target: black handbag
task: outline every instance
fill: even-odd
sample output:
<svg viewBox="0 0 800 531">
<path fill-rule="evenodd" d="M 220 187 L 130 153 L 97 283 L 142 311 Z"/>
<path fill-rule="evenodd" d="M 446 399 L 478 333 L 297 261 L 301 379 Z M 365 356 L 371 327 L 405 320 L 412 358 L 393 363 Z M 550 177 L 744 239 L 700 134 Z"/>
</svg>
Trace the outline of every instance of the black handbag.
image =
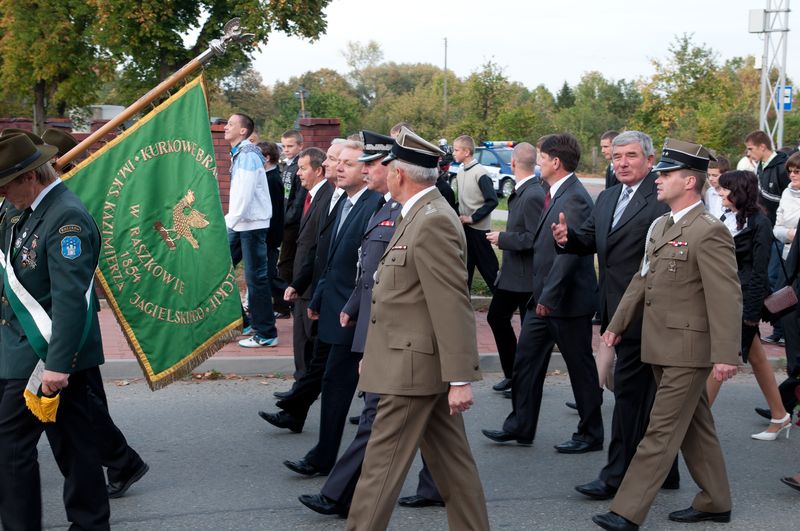
<svg viewBox="0 0 800 531">
<path fill-rule="evenodd" d="M 787 280 L 786 285 L 771 294 L 765 298 L 762 313 L 762 319 L 774 324 L 784 316 L 795 311 L 797 307 L 798 299 L 793 285 L 796 275 L 796 271 L 790 279 L 786 271 L 785 262 L 779 251 L 779 258 L 784 275 Z"/>
</svg>

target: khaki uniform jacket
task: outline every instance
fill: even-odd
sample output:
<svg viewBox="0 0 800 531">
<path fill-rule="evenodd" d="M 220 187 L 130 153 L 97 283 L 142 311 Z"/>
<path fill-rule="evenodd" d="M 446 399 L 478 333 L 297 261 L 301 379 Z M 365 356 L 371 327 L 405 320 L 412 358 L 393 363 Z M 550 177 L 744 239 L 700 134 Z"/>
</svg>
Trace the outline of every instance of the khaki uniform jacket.
<svg viewBox="0 0 800 531">
<path fill-rule="evenodd" d="M 382 394 L 424 396 L 448 392 L 449 382 L 480 380 L 474 315 L 467 290 L 466 245 L 464 233 L 454 212 L 438 191 L 434 189 L 421 197 L 399 224 L 379 263 L 373 290 L 372 308 L 359 385 L 363 391 Z"/>
<path fill-rule="evenodd" d="M 716 218 L 706 213 L 703 205 L 699 204 L 664 233 L 669 214 L 655 220 L 648 239 L 642 269 L 634 275 L 607 329 L 621 336 L 643 310 L 643 322 L 641 356 L 643 362 L 663 366 L 686 367 L 709 367 L 716 363 L 737 364 L 741 346 L 742 295 L 738 279 L 733 239 L 725 225 Z"/>
</svg>

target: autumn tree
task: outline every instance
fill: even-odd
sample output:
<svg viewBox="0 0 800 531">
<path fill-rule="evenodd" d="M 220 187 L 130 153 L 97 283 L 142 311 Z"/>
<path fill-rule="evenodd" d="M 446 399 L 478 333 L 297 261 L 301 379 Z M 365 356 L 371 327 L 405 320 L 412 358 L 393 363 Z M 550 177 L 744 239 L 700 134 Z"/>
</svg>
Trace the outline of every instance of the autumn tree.
<svg viewBox="0 0 800 531">
<path fill-rule="evenodd" d="M 95 11 L 95 39 L 110 51 L 121 64 L 126 99 L 130 102 L 208 48 L 210 41 L 221 36 L 223 25 L 232 18 L 240 16 L 242 26 L 255 35 L 252 46 L 231 46 L 223 57 L 217 58 L 205 68 L 210 78 L 221 78 L 230 73 L 233 65 L 249 65 L 258 44 L 266 44 L 270 33 L 277 31 L 314 40 L 326 31 L 326 22 L 323 12 L 330 0 L 297 0 L 291 1 L 243 0 L 236 2 L 225 0 L 140 0 L 133 2 L 126 0 L 85 0 Z"/>
<path fill-rule="evenodd" d="M 47 114 L 64 115 L 68 108 L 91 103 L 102 81 L 110 74 L 112 65 L 108 54 L 91 40 L 91 28 L 96 16 L 92 9 L 84 0 L 39 0 L 35 3 L 22 0 L 0 0 L 0 93 L 8 102 L 26 100 L 32 103 L 35 130 L 42 132 Z"/>
</svg>

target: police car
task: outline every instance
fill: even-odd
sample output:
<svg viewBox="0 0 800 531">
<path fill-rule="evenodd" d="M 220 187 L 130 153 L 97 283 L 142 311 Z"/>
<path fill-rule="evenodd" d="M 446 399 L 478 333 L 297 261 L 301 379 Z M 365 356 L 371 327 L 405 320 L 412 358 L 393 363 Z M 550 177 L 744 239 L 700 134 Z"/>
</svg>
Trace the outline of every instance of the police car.
<svg viewBox="0 0 800 531">
<path fill-rule="evenodd" d="M 513 149 L 516 142 L 510 141 L 486 141 L 476 148 L 474 157 L 479 163 L 485 167 L 494 184 L 498 197 L 508 197 L 513 191 L 516 182 L 511 169 L 511 161 Z M 460 164 L 453 162 L 450 166 L 449 170 L 452 178 L 454 178 Z M 538 165 L 535 172 L 538 176 Z"/>
</svg>

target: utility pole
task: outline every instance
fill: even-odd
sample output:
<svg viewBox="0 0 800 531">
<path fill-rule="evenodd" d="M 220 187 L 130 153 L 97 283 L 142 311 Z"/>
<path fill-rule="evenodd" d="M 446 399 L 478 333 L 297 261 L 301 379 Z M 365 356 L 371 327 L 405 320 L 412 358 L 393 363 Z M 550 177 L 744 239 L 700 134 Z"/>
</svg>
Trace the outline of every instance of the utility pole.
<svg viewBox="0 0 800 531">
<path fill-rule="evenodd" d="M 444 103 L 444 129 L 446 130 L 448 123 L 448 100 L 447 71 L 447 39 L 445 36 L 444 41 L 444 83 L 443 87 Z"/>
<path fill-rule="evenodd" d="M 751 10 L 749 18 L 749 32 L 763 35 L 764 45 L 761 66 L 760 119 L 760 129 L 767 133 L 773 141 L 775 149 L 779 149 L 783 146 L 784 123 L 784 96 L 786 77 L 787 47 L 788 31 L 789 0 L 766 0 L 766 10 Z M 773 83 L 771 79 L 772 70 L 776 71 L 777 77 Z"/>
</svg>

